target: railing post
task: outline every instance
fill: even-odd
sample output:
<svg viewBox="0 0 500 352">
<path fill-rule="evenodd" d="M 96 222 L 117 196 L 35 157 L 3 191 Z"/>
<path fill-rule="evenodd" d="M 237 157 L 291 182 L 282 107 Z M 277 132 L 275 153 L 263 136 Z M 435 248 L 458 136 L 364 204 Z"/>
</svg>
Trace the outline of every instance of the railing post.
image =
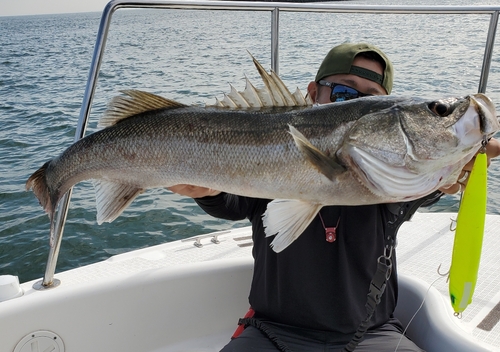
<svg viewBox="0 0 500 352">
<path fill-rule="evenodd" d="M 92 101 L 104 52 L 111 17 L 115 10 L 120 7 L 120 1 L 112 1 L 106 5 L 102 15 L 93 55 L 86 87 L 83 99 L 74 140 L 75 142 L 84 137 L 91 108 Z M 54 276 L 63 235 L 64 227 L 69 207 L 72 190 L 71 188 L 61 199 L 57 208 L 57 212 L 54 224 L 53 233 L 51 233 L 51 244 L 45 272 L 43 280 L 36 282 L 33 286 L 34 289 L 41 290 L 52 288 L 58 286 L 60 282 Z"/>
<path fill-rule="evenodd" d="M 279 8 L 273 8 L 271 15 L 271 69 L 279 75 Z"/>
<path fill-rule="evenodd" d="M 493 49 L 499 17 L 499 11 L 495 11 L 491 16 L 490 21 L 488 33 L 486 42 L 483 62 L 480 79 L 478 90 L 479 93 L 485 93 L 491 64 Z"/>
</svg>

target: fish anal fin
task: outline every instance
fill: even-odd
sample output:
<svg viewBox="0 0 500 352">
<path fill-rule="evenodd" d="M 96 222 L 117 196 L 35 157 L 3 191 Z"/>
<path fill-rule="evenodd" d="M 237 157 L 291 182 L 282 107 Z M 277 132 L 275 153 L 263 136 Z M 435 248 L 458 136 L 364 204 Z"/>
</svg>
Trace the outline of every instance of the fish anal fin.
<svg viewBox="0 0 500 352">
<path fill-rule="evenodd" d="M 346 171 L 344 167 L 336 162 L 333 158 L 327 155 L 321 151 L 311 144 L 307 138 L 295 128 L 291 125 L 289 125 L 290 133 L 294 139 L 295 143 L 306 159 L 320 172 L 325 175 L 328 179 L 332 180 L 337 175 Z"/>
<path fill-rule="evenodd" d="M 127 96 L 117 96 L 112 99 L 108 105 L 107 109 L 99 121 L 98 126 L 101 127 L 108 127 L 114 125 L 122 120 L 135 115 L 146 112 L 160 109 L 185 107 L 187 105 L 150 93 L 137 90 L 123 90 L 122 93 Z"/>
<path fill-rule="evenodd" d="M 278 253 L 282 251 L 298 238 L 312 221 L 323 205 L 310 203 L 299 200 L 284 200 L 279 199 L 271 201 L 267 206 L 267 209 L 263 216 L 263 222 L 265 229 L 266 237 L 276 235 L 275 239 L 272 241 L 271 246 L 274 251 Z"/>
<path fill-rule="evenodd" d="M 104 222 L 111 222 L 117 218 L 130 204 L 138 195 L 144 192 L 144 189 L 135 186 L 122 184 L 109 181 L 99 180 L 94 180 L 94 184 L 96 191 L 97 223 L 101 224 Z"/>
</svg>

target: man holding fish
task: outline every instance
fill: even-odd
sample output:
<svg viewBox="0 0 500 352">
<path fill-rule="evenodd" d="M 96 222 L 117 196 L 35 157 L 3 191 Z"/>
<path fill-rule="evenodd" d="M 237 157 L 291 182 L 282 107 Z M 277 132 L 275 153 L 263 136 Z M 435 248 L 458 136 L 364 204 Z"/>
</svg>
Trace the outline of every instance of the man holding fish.
<svg viewBox="0 0 500 352">
<path fill-rule="evenodd" d="M 437 202 L 443 193 L 453 194 L 463 190 L 473 163 L 472 159 L 463 169 L 456 183 L 444 187 L 421 199 L 405 203 L 378 204 L 353 206 L 323 206 L 299 237 L 293 239 L 278 251 L 272 249 L 272 237 L 266 236 L 264 214 L 271 200 L 239 196 L 208 188 L 186 185 L 169 186 L 170 191 L 192 197 L 209 215 L 230 220 L 248 219 L 252 222 L 255 261 L 254 274 L 249 299 L 251 308 L 242 324 L 247 327 L 230 341 L 222 351 L 352 351 L 404 351 L 422 351 L 419 347 L 402 334 L 403 328 L 393 314 L 397 301 L 397 275 L 394 254 L 392 254 L 392 268 L 382 295 L 373 310 L 365 329 L 354 345 L 347 347 L 367 315 L 367 295 L 380 258 L 387 255 L 387 248 L 392 248 L 392 242 L 399 226 L 390 228 L 389 224 L 407 220 L 419 206 Z M 309 83 L 308 92 L 313 102 L 320 104 L 349 100 L 370 95 L 390 95 L 393 82 L 393 67 L 386 55 L 377 47 L 363 43 L 351 44 L 345 43 L 332 49 L 321 64 L 314 82 Z M 500 143 L 492 138 L 487 146 L 488 160 L 500 154 Z M 398 218 L 403 209 L 409 210 L 404 219 Z"/>
<path fill-rule="evenodd" d="M 250 219 L 253 231 L 254 274 L 249 298 L 251 309 L 240 327 L 249 326 L 225 347 L 224 351 L 320 350 L 373 351 L 391 350 L 420 351 L 418 347 L 402 335 L 402 325 L 392 316 L 397 300 L 397 280 L 394 251 L 395 237 L 400 224 L 409 219 L 419 206 L 436 202 L 443 193 L 456 193 L 466 184 L 473 157 L 487 137 L 491 138 L 500 128 L 494 105 L 486 95 L 479 93 L 463 97 L 428 100 L 415 97 L 392 97 L 393 65 L 381 50 L 369 44 L 340 44 L 330 51 L 320 66 L 315 81 L 308 85 L 309 102 L 300 94 L 291 94 L 277 75 L 269 74 L 254 60 L 268 91 L 267 95 L 247 82 L 247 88 L 218 106 L 206 107 L 189 106 L 148 92 L 129 90 L 112 100 L 98 124 L 104 128 L 75 142 L 58 156 L 46 162 L 27 179 L 26 189 L 32 189 L 50 219 L 51 239 L 54 233 L 56 207 L 63 195 L 77 183 L 91 178 L 96 185 L 97 223 L 114 221 L 140 193 L 150 188 L 165 187 L 177 193 L 193 197 L 208 214 L 230 220 Z M 499 142 L 492 138 L 487 145 L 488 158 L 499 156 Z"/>
</svg>

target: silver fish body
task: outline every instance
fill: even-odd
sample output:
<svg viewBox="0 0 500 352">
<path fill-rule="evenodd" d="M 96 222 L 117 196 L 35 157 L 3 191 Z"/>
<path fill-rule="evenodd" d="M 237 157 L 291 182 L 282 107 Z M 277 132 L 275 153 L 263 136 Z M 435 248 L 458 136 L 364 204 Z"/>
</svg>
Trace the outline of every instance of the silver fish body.
<svg viewBox="0 0 500 352">
<path fill-rule="evenodd" d="M 326 154 L 331 154 L 333 162 L 346 130 L 373 103 L 367 102 L 363 104 L 340 104 L 311 108 L 287 108 L 280 107 L 250 110 L 237 110 L 195 107 L 167 108 L 142 113 L 125 119 L 111 126 L 92 134 L 73 144 L 59 156 L 46 164 L 44 175 L 53 206 L 68 189 L 78 182 L 89 179 L 126 185 L 141 189 L 170 186 L 185 183 L 217 189 L 232 193 L 263 198 L 286 198 L 297 199 L 297 187 L 302 188 L 304 196 L 298 198 L 310 201 L 319 201 L 325 196 L 324 189 L 314 189 L 311 184 L 329 182 L 301 153 L 289 132 L 290 124 L 300 130 L 314 143 L 318 143 Z M 338 118 L 326 118 L 327 112 L 344 111 L 343 115 Z M 394 105 L 394 99 L 383 101 L 382 108 Z M 335 131 L 341 132 L 333 135 L 333 139 L 328 136 Z"/>
<path fill-rule="evenodd" d="M 280 107 L 238 110 L 212 107 L 190 107 L 140 91 L 128 91 L 129 98 L 119 97 L 112 102 L 108 114 L 107 127 L 73 144 L 59 156 L 48 162 L 30 177 L 26 186 L 32 189 L 52 221 L 57 202 L 74 184 L 87 179 L 95 179 L 98 216 L 98 222 L 113 221 L 140 193 L 149 188 L 188 184 L 206 187 L 240 195 L 277 200 L 270 203 L 263 221 L 268 235 L 278 234 L 273 244 L 275 251 L 281 251 L 300 235 L 323 205 L 357 205 L 405 201 L 419 198 L 456 181 L 462 168 L 479 149 L 484 136 L 490 137 L 500 128 L 492 102 L 483 94 L 432 101 L 413 98 L 383 97 L 368 97 L 350 101 L 313 107 Z"/>
<path fill-rule="evenodd" d="M 270 234 L 280 233 L 295 236 L 301 233 L 307 222 L 323 205 L 355 205 L 394 202 L 417 199 L 441 187 L 455 182 L 462 168 L 479 149 L 484 136 L 490 137 L 500 128 L 493 105 L 485 95 L 476 94 L 466 97 L 433 101 L 411 98 L 369 97 L 346 102 L 306 108 L 276 107 L 272 108 L 237 110 L 208 107 L 191 107 L 166 100 L 163 108 L 149 110 L 129 116 L 73 144 L 59 156 L 47 163 L 28 180 L 26 188 L 32 188 L 46 211 L 52 217 L 59 199 L 75 184 L 86 179 L 96 179 L 98 222 L 114 220 L 138 194 L 149 188 L 188 184 L 212 188 L 230 193 L 259 198 L 290 200 L 278 202 L 270 207 L 265 222 Z M 302 217 L 301 230 L 293 231 L 273 225 L 272 215 L 283 218 L 285 212 L 296 216 L 300 211 L 284 211 L 301 207 L 308 215 Z M 127 115 L 128 108 L 119 106 L 149 101 L 153 95 L 133 91 L 130 98 L 118 98 L 110 109 L 120 115 Z"/>
</svg>

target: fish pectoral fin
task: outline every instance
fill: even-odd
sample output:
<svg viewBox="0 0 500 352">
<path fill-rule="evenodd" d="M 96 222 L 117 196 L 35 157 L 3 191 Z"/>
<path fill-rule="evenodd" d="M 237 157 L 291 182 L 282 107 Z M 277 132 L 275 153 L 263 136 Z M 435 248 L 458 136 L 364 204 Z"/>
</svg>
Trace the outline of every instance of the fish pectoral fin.
<svg viewBox="0 0 500 352">
<path fill-rule="evenodd" d="M 306 159 L 320 172 L 325 175 L 328 179 L 332 180 L 335 176 L 346 171 L 344 167 L 336 162 L 334 158 L 330 157 L 312 145 L 309 141 L 304 135 L 291 125 L 289 125 L 290 133 L 294 139 L 295 143 Z"/>
<path fill-rule="evenodd" d="M 271 246 L 274 251 L 278 253 L 282 251 L 298 238 L 311 222 L 317 214 L 323 205 L 305 202 L 300 200 L 284 200 L 278 199 L 272 201 L 267 205 L 267 209 L 263 216 L 263 222 L 265 229 L 266 237 L 276 235 L 275 239 L 272 241 Z"/>
<path fill-rule="evenodd" d="M 107 109 L 104 114 L 100 119 L 98 123 L 98 127 L 108 127 L 116 124 L 120 121 L 132 116 L 149 111 L 161 109 L 169 109 L 186 107 L 186 105 L 151 93 L 137 90 L 124 90 L 120 92 L 128 96 L 118 96 L 113 98 L 108 105 Z"/>
<path fill-rule="evenodd" d="M 130 204 L 138 195 L 144 192 L 144 189 L 134 186 L 117 183 L 109 181 L 98 180 L 94 180 L 94 184 L 96 192 L 97 221 L 99 225 L 105 222 L 111 222 L 117 218 Z"/>
</svg>

